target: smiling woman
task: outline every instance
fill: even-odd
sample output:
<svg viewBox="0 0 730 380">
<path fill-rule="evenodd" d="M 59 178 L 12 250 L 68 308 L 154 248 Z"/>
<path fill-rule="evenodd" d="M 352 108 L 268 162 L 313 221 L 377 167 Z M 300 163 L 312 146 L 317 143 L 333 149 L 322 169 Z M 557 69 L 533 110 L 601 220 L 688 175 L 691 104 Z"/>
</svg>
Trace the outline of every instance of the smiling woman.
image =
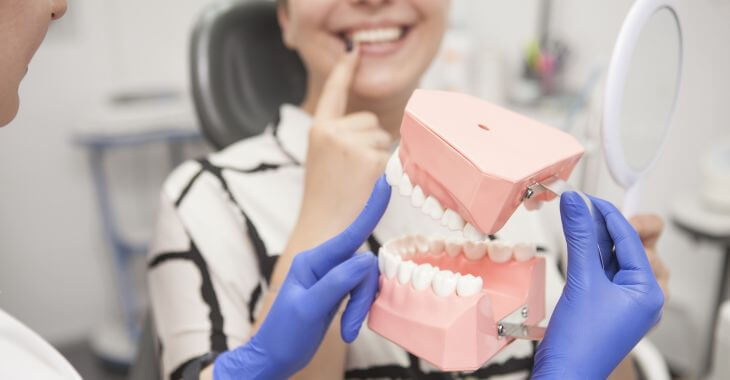
<svg viewBox="0 0 730 380">
<path fill-rule="evenodd" d="M 278 2 L 277 14 L 285 45 L 298 53 L 306 67 L 307 85 L 304 101 L 298 105 L 282 105 L 278 121 L 262 135 L 239 142 L 212 156 L 202 164 L 189 161 L 172 174 L 164 192 L 157 243 L 151 252 L 150 262 L 160 263 L 149 269 L 151 300 L 163 347 L 162 362 L 166 376 L 176 378 L 186 371 L 209 367 L 200 372 L 200 378 L 208 378 L 218 364 L 212 357 L 247 342 L 267 316 L 296 253 L 316 245 L 341 231 L 352 221 L 365 202 L 377 178 L 382 175 L 399 130 L 406 103 L 438 51 L 446 28 L 450 0 L 290 0 Z M 365 328 L 348 349 L 339 335 L 336 317 L 313 361 L 298 375 L 305 378 L 327 379 L 383 377 L 418 377 L 427 371 L 416 358 Z M 401 232 L 409 217 L 398 212 L 387 219 L 391 222 L 368 239 L 370 249 L 377 253 L 379 242 Z M 182 256 L 197 256 L 196 261 L 161 260 L 171 253 L 168 248 L 195 249 Z M 200 279 L 207 290 L 203 295 L 193 278 Z M 529 363 L 523 362 L 517 372 L 528 371 Z M 191 323 L 201 328 L 190 331 Z M 215 231 L 203 226 L 216 225 Z M 185 234 L 167 234 L 174 230 Z"/>
</svg>

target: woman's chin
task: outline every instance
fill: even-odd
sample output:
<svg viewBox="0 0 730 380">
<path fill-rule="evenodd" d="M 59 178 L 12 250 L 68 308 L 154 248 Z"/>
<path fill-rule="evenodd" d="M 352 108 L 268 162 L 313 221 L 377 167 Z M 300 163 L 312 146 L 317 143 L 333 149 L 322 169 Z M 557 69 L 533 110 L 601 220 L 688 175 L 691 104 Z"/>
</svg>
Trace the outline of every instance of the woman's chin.
<svg viewBox="0 0 730 380">
<path fill-rule="evenodd" d="M 391 80 L 372 80 L 366 81 L 358 80 L 353 88 L 354 92 L 357 96 L 374 102 L 387 101 L 396 101 L 405 95 L 408 96 L 416 86 Z"/>
</svg>

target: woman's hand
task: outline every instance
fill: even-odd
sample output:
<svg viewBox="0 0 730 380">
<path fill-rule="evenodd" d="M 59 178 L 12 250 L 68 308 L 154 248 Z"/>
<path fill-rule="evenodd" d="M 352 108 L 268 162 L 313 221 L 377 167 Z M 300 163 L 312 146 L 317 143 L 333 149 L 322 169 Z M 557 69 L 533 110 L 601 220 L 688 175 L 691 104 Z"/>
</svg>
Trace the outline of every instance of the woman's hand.
<svg viewBox="0 0 730 380">
<path fill-rule="evenodd" d="M 370 112 L 360 112 L 346 115 L 348 96 L 359 59 L 359 52 L 356 47 L 351 52 L 344 54 L 332 71 L 324 86 L 317 105 L 309 135 L 309 147 L 306 160 L 304 190 L 298 224 L 316 225 L 326 236 L 330 236 L 343 228 L 356 215 L 358 208 L 367 198 L 369 190 L 383 171 L 389 155 L 392 138 L 380 125 L 377 116 Z"/>
<path fill-rule="evenodd" d="M 568 247 L 568 272 L 566 285 L 549 323 L 544 340 L 539 345 L 536 354 L 533 378 L 580 379 L 605 379 L 633 347 L 660 319 L 664 298 L 663 293 L 654 275 L 638 234 L 613 205 L 597 198 L 592 198 L 595 212 L 593 218 L 581 197 L 574 192 L 564 193 L 561 200 L 561 217 Z M 615 246 L 615 254 L 604 270 L 599 259 L 599 245 L 601 252 L 610 253 Z"/>
<path fill-rule="evenodd" d="M 630 217 L 629 221 L 637 232 L 643 244 L 654 274 L 664 293 L 665 301 L 670 297 L 668 285 L 670 274 L 668 269 L 657 252 L 657 243 L 662 234 L 664 226 L 664 222 L 658 215 L 652 214 L 641 214 Z"/>
<path fill-rule="evenodd" d="M 297 255 L 272 307 L 258 332 L 244 346 L 220 355 L 214 363 L 214 379 L 285 379 L 301 369 L 312 359 L 340 305 L 346 295 L 352 295 L 341 317 L 341 336 L 348 343 L 355 339 L 377 292 L 379 275 L 376 258 L 372 253 L 354 254 L 368 237 L 382 216 L 388 204 L 391 192 L 390 187 L 382 177 L 375 186 L 368 202 L 357 218 L 341 233 L 317 247 Z"/>
</svg>

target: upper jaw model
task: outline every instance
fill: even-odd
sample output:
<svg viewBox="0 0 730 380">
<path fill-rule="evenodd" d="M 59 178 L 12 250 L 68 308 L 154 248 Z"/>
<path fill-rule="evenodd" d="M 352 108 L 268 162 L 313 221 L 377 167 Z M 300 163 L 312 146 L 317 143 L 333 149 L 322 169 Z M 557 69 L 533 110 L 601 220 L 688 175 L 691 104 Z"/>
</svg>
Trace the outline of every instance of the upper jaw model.
<svg viewBox="0 0 730 380">
<path fill-rule="evenodd" d="M 451 371 L 476 370 L 513 340 L 504 332 L 505 326 L 523 326 L 522 334 L 545 317 L 545 260 L 535 256 L 536 249 L 533 244 L 490 241 L 489 237 L 503 226 L 523 200 L 529 187 L 551 178 L 567 179 L 583 153 L 583 149 L 572 136 L 481 100 L 462 94 L 418 89 L 408 102 L 401 127 L 401 143 L 386 166 L 386 178 L 396 193 L 410 198 L 413 205 L 452 231 L 461 231 L 462 238 L 443 239 L 418 235 L 408 235 L 386 242 L 379 252 L 380 292 L 370 312 L 368 324 L 371 329 L 442 370 Z"/>
</svg>

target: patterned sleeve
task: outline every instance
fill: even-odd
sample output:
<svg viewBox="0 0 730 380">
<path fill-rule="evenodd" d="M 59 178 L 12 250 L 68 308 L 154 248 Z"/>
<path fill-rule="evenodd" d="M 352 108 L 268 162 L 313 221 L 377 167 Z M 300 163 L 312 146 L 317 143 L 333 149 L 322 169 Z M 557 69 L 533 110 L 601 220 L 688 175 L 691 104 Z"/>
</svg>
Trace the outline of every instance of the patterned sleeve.
<svg viewBox="0 0 730 380">
<path fill-rule="evenodd" d="M 261 291 L 261 282 L 253 247 L 245 233 L 246 226 L 227 194 L 223 183 L 200 162 L 187 162 L 174 171 L 163 186 L 156 235 L 150 250 L 148 264 L 148 282 L 151 306 L 159 343 L 162 373 L 164 379 L 180 379 L 188 363 L 237 347 L 247 341 L 253 321 L 253 307 Z"/>
</svg>

